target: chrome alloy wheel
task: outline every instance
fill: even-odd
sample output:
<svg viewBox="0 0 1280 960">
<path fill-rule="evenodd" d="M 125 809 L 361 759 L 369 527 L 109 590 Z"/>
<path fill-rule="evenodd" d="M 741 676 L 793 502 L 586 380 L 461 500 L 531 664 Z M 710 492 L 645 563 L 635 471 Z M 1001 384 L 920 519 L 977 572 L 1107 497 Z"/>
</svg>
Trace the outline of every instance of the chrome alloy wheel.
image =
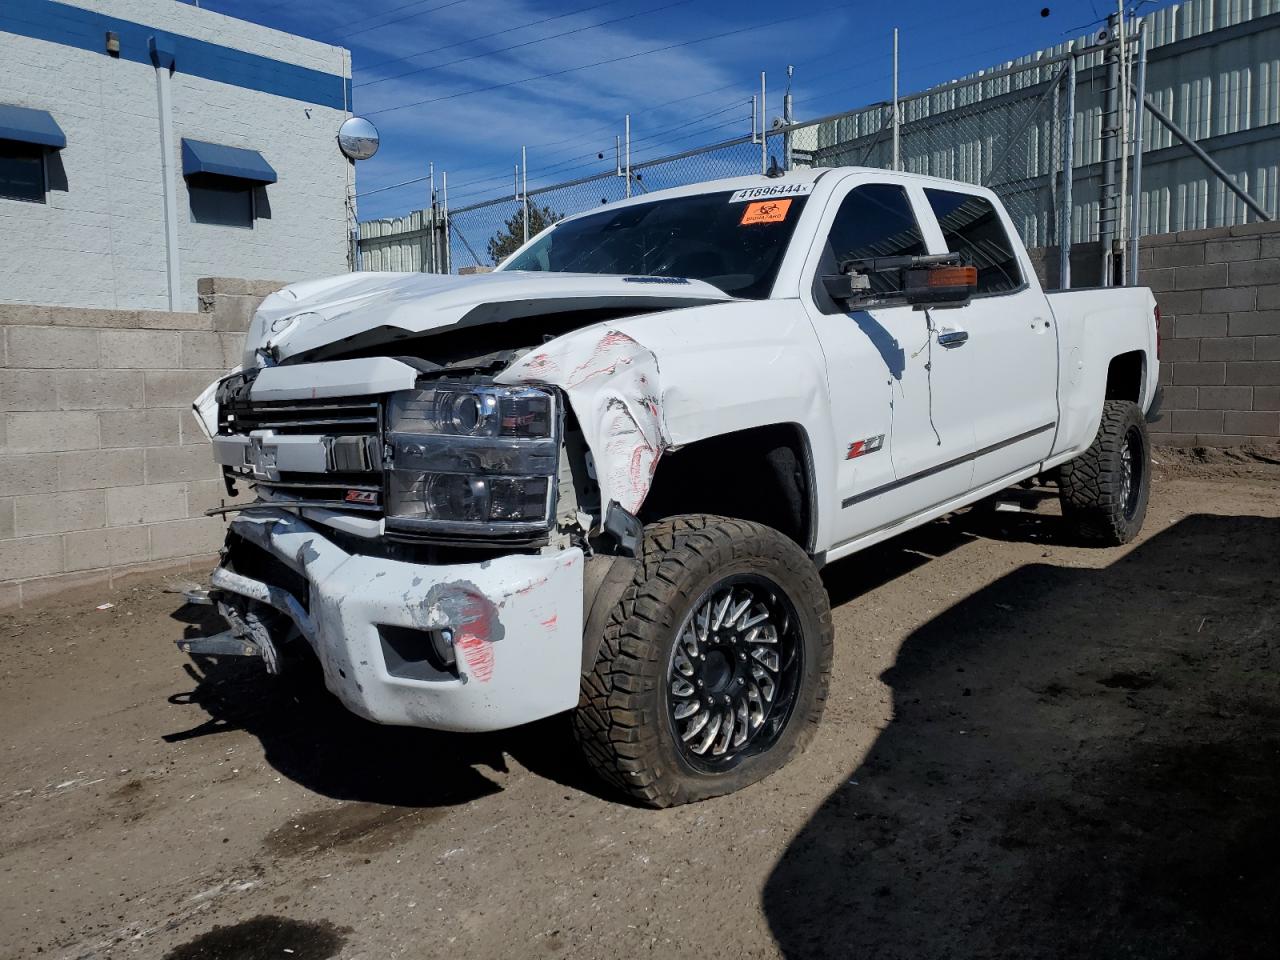
<svg viewBox="0 0 1280 960">
<path fill-rule="evenodd" d="M 1141 472 L 1144 468 L 1142 438 L 1138 429 L 1131 429 L 1125 437 L 1121 452 L 1120 503 L 1125 517 L 1130 518 L 1134 515 L 1141 490 Z"/>
<path fill-rule="evenodd" d="M 668 673 L 669 715 L 684 756 L 698 766 L 720 768 L 731 766 L 740 758 L 769 748 L 787 724 L 799 682 L 803 647 L 799 619 L 788 596 L 773 582 L 761 576 L 746 573 L 721 580 L 703 594 L 677 632 Z"/>
</svg>

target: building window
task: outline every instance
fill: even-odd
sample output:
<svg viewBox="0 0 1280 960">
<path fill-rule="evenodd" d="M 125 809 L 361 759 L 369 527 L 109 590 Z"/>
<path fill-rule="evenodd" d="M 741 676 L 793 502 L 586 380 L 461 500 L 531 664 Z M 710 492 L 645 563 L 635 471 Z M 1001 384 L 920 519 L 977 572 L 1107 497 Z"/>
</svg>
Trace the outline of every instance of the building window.
<svg viewBox="0 0 1280 960">
<path fill-rule="evenodd" d="M 0 197 L 11 199 L 45 203 L 46 188 L 45 148 L 39 145 L 0 139 Z"/>
<path fill-rule="evenodd" d="M 46 111 L 9 104 L 0 104 L 0 197 L 31 202 L 44 202 L 48 185 L 47 152 L 62 150 L 66 145 L 66 137 L 54 118 Z"/>
<path fill-rule="evenodd" d="M 248 228 L 253 228 L 255 212 L 254 184 L 220 177 L 200 178 L 188 178 L 190 210 L 192 221 L 197 223 Z"/>
<path fill-rule="evenodd" d="M 252 228 L 257 215 L 270 217 L 270 208 L 266 201 L 265 187 L 277 181 L 276 172 L 259 152 L 249 149 L 182 138 L 182 160 L 183 174 L 188 184 L 191 219 L 195 223 Z M 257 209 L 260 199 L 263 204 L 263 210 Z"/>
<path fill-rule="evenodd" d="M 1022 285 L 1022 277 L 1014 247 L 993 205 L 983 196 L 926 188 L 925 193 L 943 234 L 949 252 L 962 254 L 966 263 L 975 266 L 978 272 L 977 295 L 1011 292 Z"/>
</svg>

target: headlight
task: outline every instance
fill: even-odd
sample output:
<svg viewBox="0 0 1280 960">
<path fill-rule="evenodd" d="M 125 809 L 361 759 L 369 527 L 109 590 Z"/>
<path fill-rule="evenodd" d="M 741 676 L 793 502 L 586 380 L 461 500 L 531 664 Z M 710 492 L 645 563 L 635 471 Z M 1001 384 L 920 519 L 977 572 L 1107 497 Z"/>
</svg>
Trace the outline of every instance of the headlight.
<svg viewBox="0 0 1280 960">
<path fill-rule="evenodd" d="M 451 384 L 393 394 L 388 405 L 388 440 L 392 462 L 388 475 L 387 526 L 393 528 L 451 533 L 521 534 L 545 531 L 550 525 L 559 455 L 558 416 L 555 394 L 538 388 Z"/>
<path fill-rule="evenodd" d="M 447 385 L 395 394 L 391 399 L 391 429 L 414 434 L 449 436 L 525 439 L 551 438 L 553 434 L 553 395 L 545 391 L 527 388 L 508 388 L 492 386 Z"/>
</svg>

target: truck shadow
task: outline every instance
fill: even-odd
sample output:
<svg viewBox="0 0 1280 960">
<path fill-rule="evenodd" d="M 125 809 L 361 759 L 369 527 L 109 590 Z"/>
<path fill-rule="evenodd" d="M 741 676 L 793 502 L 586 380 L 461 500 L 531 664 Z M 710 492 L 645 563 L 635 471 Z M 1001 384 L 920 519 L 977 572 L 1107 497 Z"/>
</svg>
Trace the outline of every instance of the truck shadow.
<svg viewBox="0 0 1280 960">
<path fill-rule="evenodd" d="M 634 802 L 606 786 L 590 773 L 575 749 L 568 714 L 518 728 L 487 734 L 463 734 L 378 725 L 353 715 L 325 690 L 319 663 L 308 653 L 290 658 L 282 675 L 270 677 L 257 659 L 194 657 L 184 666 L 195 687 L 169 698 L 175 706 L 198 706 L 207 717 L 194 727 L 164 735 L 172 743 L 241 729 L 261 742 L 265 759 L 278 773 L 328 798 L 409 807 L 432 807 L 465 803 L 502 789 L 486 772 L 505 773 L 509 756 L 534 773 L 570 788 L 618 803 Z M 954 519 L 943 519 L 840 562 L 840 577 L 827 583 L 835 607 L 974 539 Z M 207 606 L 182 606 L 172 614 L 191 635 L 225 630 L 225 622 Z"/>
<path fill-rule="evenodd" d="M 502 789 L 488 773 L 506 773 L 508 755 L 539 775 L 578 790 L 605 795 L 578 760 L 566 716 L 495 733 L 467 735 L 375 724 L 353 715 L 325 690 L 319 666 L 311 656 L 293 658 L 282 676 L 269 676 L 257 659 L 195 657 L 185 668 L 195 684 L 192 690 L 169 698 L 176 705 L 198 705 L 209 718 L 195 727 L 164 736 L 168 743 L 242 729 L 261 741 L 265 760 L 282 775 L 328 798 L 407 807 L 433 807 L 465 803 Z"/>
<path fill-rule="evenodd" d="M 1280 788 L 1280 565 L 1280 519 L 1249 516 L 1192 516 L 1158 534 L 1103 570 L 1027 565 L 956 604 L 910 635 L 881 679 L 893 690 L 893 717 L 868 752 L 786 848 L 765 884 L 761 903 L 772 932 L 786 957 L 947 958 L 1010 957 L 1272 957 L 1280 940 L 1280 819 L 1275 814 Z"/>
<path fill-rule="evenodd" d="M 858 598 L 976 539 L 979 534 L 962 515 L 949 515 L 862 550 L 822 568 L 822 576 L 832 609 Z"/>
</svg>

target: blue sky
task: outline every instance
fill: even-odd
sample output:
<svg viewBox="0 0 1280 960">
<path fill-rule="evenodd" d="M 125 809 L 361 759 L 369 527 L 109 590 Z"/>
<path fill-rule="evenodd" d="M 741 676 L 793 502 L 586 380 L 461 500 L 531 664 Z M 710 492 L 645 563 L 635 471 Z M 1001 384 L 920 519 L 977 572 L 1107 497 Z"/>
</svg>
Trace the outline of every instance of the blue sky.
<svg viewBox="0 0 1280 960">
<path fill-rule="evenodd" d="M 1094 28 L 1114 6 L 1106 0 L 917 0 L 911 3 L 817 0 L 799 4 L 742 0 L 364 0 L 200 0 L 205 8 L 347 47 L 352 51 L 355 112 L 375 121 L 383 143 L 376 157 L 357 166 L 360 218 L 402 215 L 426 202 L 425 183 L 384 188 L 424 176 L 429 161 L 448 173 L 453 207 L 506 191 L 521 144 L 527 144 L 530 187 L 612 168 L 614 135 L 621 133 L 624 113 L 632 113 L 633 161 L 750 132 L 750 96 L 758 91 L 760 70 L 769 74 L 769 118 L 780 114 L 786 64 L 794 64 L 795 114 L 801 120 L 885 99 L 891 92 L 891 31 L 900 28 L 900 83 L 903 94 L 1069 39 Z M 1167 4 L 1146 2 L 1142 12 Z"/>
</svg>

